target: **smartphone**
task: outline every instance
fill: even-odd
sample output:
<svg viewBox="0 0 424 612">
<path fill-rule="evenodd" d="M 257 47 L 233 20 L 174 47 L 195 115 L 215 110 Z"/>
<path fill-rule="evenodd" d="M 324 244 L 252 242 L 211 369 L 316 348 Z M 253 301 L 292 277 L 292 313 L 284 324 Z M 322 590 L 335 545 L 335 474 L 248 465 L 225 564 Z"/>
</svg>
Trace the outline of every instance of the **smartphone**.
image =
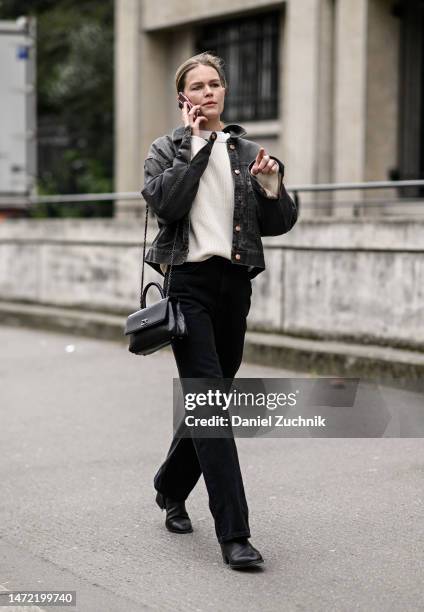
<svg viewBox="0 0 424 612">
<path fill-rule="evenodd" d="M 187 96 L 186 96 L 180 91 L 178 94 L 178 104 L 180 109 L 182 109 L 185 101 L 186 102 L 188 103 L 188 111 L 189 109 L 190 111 L 193 106 L 192 102 L 191 102 Z M 196 111 L 195 115 L 195 119 L 196 119 L 198 115 L 198 111 Z"/>
</svg>

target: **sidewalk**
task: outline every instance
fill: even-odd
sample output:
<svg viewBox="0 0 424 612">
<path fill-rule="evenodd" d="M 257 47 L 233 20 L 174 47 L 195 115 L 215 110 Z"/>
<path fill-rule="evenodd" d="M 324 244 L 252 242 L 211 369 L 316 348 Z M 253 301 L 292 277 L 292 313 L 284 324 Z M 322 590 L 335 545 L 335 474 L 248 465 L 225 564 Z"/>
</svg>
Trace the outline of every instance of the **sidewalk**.
<svg viewBox="0 0 424 612">
<path fill-rule="evenodd" d="M 287 368 L 299 371 L 309 371 L 317 374 L 388 379 L 393 379 L 406 387 L 424 378 L 424 354 L 420 352 L 387 347 L 331 341 L 315 340 L 270 333 L 261 333 L 249 331 L 246 336 L 244 360 L 248 362 Z M 30 304 L 0 301 L 0 324 L 15 325 L 48 330 L 69 332 L 90 337 L 127 342 L 123 334 L 126 316 Z"/>
</svg>

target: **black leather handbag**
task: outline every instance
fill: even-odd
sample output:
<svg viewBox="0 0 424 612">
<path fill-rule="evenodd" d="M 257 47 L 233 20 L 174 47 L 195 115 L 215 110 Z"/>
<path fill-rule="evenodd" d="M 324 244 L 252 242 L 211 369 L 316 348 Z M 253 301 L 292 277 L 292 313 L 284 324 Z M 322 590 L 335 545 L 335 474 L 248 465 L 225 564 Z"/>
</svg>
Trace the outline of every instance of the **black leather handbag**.
<svg viewBox="0 0 424 612">
<path fill-rule="evenodd" d="M 175 339 L 181 339 L 187 335 L 187 330 L 183 314 L 178 299 L 168 296 L 169 292 L 178 226 L 177 225 L 171 257 L 171 262 L 165 275 L 164 286 L 166 290 L 164 291 L 158 282 L 149 282 L 144 289 L 144 271 L 148 216 L 148 208 L 146 204 L 146 213 L 143 254 L 140 302 L 140 309 L 128 316 L 125 328 L 124 334 L 129 336 L 129 351 L 138 355 L 148 355 L 170 344 Z M 161 297 L 159 301 L 146 307 L 147 291 L 154 286 L 158 289 Z"/>
</svg>

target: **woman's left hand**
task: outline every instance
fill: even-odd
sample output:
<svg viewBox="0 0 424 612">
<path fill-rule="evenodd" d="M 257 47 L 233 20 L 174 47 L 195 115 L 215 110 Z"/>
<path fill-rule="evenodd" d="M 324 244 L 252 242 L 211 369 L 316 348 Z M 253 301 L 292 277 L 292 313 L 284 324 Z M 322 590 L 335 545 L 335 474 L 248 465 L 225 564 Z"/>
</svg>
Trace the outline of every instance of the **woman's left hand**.
<svg viewBox="0 0 424 612">
<path fill-rule="evenodd" d="M 277 173 L 279 168 L 278 164 L 275 160 L 271 159 L 269 155 L 265 151 L 264 147 L 261 147 L 257 155 L 254 163 L 251 169 L 251 175 L 257 175 L 258 173 L 267 174 L 273 174 Z"/>
</svg>

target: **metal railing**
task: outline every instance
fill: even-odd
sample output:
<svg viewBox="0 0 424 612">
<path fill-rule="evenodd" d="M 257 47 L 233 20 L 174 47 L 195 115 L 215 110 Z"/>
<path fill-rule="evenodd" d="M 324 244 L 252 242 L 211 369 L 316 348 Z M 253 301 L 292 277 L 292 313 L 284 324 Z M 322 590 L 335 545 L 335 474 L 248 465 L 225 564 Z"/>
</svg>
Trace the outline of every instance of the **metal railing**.
<svg viewBox="0 0 424 612">
<path fill-rule="evenodd" d="M 28 196 L 28 202 L 33 205 L 35 204 L 62 203 L 79 203 L 99 201 L 128 200 L 137 200 L 142 198 L 140 192 L 119 192 L 115 193 L 96 193 L 84 194 L 54 195 L 32 196 Z"/>
<path fill-rule="evenodd" d="M 404 180 L 402 181 L 381 181 L 369 182 L 347 183 L 323 183 L 307 185 L 296 185 L 289 187 L 285 187 L 292 192 L 298 191 L 307 192 L 332 191 L 353 190 L 375 189 L 390 188 L 396 189 L 406 187 L 424 187 L 424 180 Z"/>
<path fill-rule="evenodd" d="M 332 196 L 335 192 L 348 191 L 368 191 L 386 189 L 392 189 L 396 190 L 408 188 L 422 188 L 424 194 L 424 180 L 415 180 L 389 181 L 376 181 L 352 183 L 323 183 L 307 185 L 298 185 L 286 186 L 287 191 L 293 194 L 300 209 L 300 202 L 299 193 L 312 193 L 329 192 Z M 424 195 L 411 197 L 399 196 L 392 199 L 386 196 L 380 199 L 376 198 L 358 201 L 345 199 L 339 200 L 328 199 L 320 202 L 315 199 L 310 202 L 305 202 L 306 206 L 312 209 L 319 209 L 321 208 L 330 209 L 332 214 L 336 208 L 350 207 L 353 211 L 354 215 L 357 216 L 361 213 L 371 209 L 375 206 L 380 207 L 384 207 L 396 205 L 403 207 L 411 203 L 420 205 L 424 204 Z M 422 211 L 424 214 L 424 207 L 422 207 Z"/>
<path fill-rule="evenodd" d="M 363 191 L 385 189 L 422 188 L 424 191 L 424 180 L 405 180 L 401 181 L 384 181 L 349 183 L 325 183 L 300 185 L 286 185 L 287 191 L 292 194 L 300 206 L 300 193 L 313 193 L 328 192 L 332 194 L 343 191 Z M 39 196 L 31 195 L 26 198 L 27 208 L 41 204 L 56 204 L 94 202 L 119 200 L 121 201 L 142 200 L 141 192 L 116 192 L 114 193 L 105 193 L 41 195 Z M 403 206 L 411 202 L 420 204 L 424 204 L 424 197 L 398 197 L 391 199 L 387 198 L 358 201 L 359 200 L 347 200 L 335 201 L 331 199 L 321 202 L 305 202 L 306 207 L 317 208 L 324 207 L 334 209 L 338 207 L 351 206 L 356 210 L 363 210 L 368 207 L 395 204 Z"/>
</svg>

